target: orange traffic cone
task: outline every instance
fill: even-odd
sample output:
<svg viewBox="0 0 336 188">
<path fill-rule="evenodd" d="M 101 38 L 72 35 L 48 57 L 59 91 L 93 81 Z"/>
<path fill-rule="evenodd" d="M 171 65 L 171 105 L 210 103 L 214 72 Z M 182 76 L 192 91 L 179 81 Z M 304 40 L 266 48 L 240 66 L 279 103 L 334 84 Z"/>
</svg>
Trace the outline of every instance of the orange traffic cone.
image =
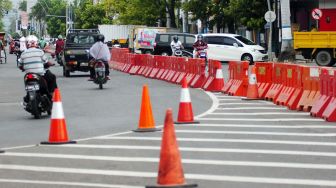
<svg viewBox="0 0 336 188">
<path fill-rule="evenodd" d="M 258 89 L 256 75 L 256 68 L 254 65 L 251 70 L 251 73 L 249 77 L 249 84 L 247 90 L 247 94 L 246 98 L 242 98 L 245 100 L 259 100 L 260 98 L 258 93 Z"/>
<path fill-rule="evenodd" d="M 51 121 L 49 137 L 49 141 L 47 142 L 41 142 L 41 144 L 63 144 L 76 143 L 76 141 L 69 141 L 67 132 L 65 119 L 61 100 L 60 92 L 58 88 L 56 88 L 54 92 L 53 99 L 53 104 L 52 108 Z"/>
<path fill-rule="evenodd" d="M 177 124 L 191 124 L 198 123 L 200 122 L 194 121 L 194 117 L 193 113 L 191 100 L 188 88 L 188 83 L 185 77 L 182 81 L 182 86 L 180 98 L 179 110 L 178 115 L 177 122 L 174 123 Z"/>
<path fill-rule="evenodd" d="M 166 187 L 172 188 L 193 187 L 197 187 L 197 184 L 186 184 L 182 165 L 181 160 L 180 152 L 179 151 L 174 128 L 172 116 L 172 110 L 168 109 L 166 112 L 164 127 L 162 138 L 160 157 L 159 168 L 157 180 L 158 185 L 152 186 L 146 186 L 146 188 L 156 188 L 163 187 L 168 188 Z"/>
<path fill-rule="evenodd" d="M 143 86 L 142 99 L 141 108 L 139 122 L 138 129 L 132 131 L 137 132 L 148 132 L 159 131 L 162 129 L 155 128 L 155 124 L 153 115 L 152 110 L 149 93 L 147 85 L 145 85 Z"/>
</svg>

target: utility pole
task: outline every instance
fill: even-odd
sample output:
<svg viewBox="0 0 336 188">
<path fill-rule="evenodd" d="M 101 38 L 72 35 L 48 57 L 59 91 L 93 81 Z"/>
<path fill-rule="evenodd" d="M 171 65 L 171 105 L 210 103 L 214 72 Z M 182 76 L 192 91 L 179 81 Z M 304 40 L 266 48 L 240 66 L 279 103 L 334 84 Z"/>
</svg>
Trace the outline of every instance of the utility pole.
<svg viewBox="0 0 336 188">
<path fill-rule="evenodd" d="M 290 15 L 291 17 L 290 8 L 290 0 L 282 0 L 280 1 L 281 11 L 281 18 L 282 38 L 281 51 L 280 55 L 279 60 L 283 61 L 284 60 L 294 60 L 295 58 L 295 56 L 293 46 L 293 41 L 291 28 L 291 24 Z"/>
<path fill-rule="evenodd" d="M 272 22 L 268 22 L 270 27 L 269 32 L 268 48 L 268 60 L 271 61 L 272 61 L 272 38 L 273 26 Z M 271 3 L 270 0 L 267 0 L 268 7 L 268 11 L 272 11 L 271 7 Z"/>
<path fill-rule="evenodd" d="M 182 18 L 182 23 L 183 33 L 187 33 L 188 31 L 188 12 L 187 12 L 183 10 L 181 11 L 182 15 L 181 14 Z M 188 1 L 186 0 L 182 0 L 182 4 L 183 4 Z"/>
</svg>

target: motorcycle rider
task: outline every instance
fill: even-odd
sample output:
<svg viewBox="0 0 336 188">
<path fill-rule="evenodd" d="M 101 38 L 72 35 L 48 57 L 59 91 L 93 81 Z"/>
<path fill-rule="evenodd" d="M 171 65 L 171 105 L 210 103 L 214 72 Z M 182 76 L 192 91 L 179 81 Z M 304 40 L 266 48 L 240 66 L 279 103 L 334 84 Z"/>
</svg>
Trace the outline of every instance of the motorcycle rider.
<svg viewBox="0 0 336 188">
<path fill-rule="evenodd" d="M 176 35 L 174 36 L 173 37 L 173 41 L 171 42 L 172 56 L 176 55 L 175 54 L 176 48 L 180 47 L 181 50 L 184 49 L 184 45 L 183 47 L 181 40 L 180 42 L 177 35 Z"/>
<path fill-rule="evenodd" d="M 198 56 L 198 51 L 203 50 L 208 48 L 208 47 L 207 43 L 203 41 L 203 37 L 202 35 L 198 35 L 197 38 L 197 40 L 193 45 L 194 50 L 193 53 L 194 58 L 197 58 Z"/>
<path fill-rule="evenodd" d="M 24 51 L 21 55 L 20 69 L 26 73 L 34 73 L 39 74 L 42 78 L 40 83 L 41 87 L 41 92 L 45 93 L 51 100 L 51 92 L 52 94 L 57 87 L 56 78 L 56 77 L 51 71 L 46 68 L 54 64 L 48 62 L 48 58 L 47 58 L 42 50 L 38 48 L 38 38 L 33 35 L 29 35 L 31 36 L 27 36 L 26 41 L 27 39 L 27 45 L 28 49 Z M 26 103 L 26 101 L 28 99 L 24 99 Z"/>
<path fill-rule="evenodd" d="M 97 36 L 97 42 L 90 48 L 89 52 L 93 59 L 92 61 L 99 60 L 103 61 L 105 65 L 105 74 L 107 79 L 109 79 L 109 66 L 108 62 L 110 61 L 111 55 L 108 47 L 104 42 L 105 38 L 104 35 L 101 34 Z M 93 81 L 95 76 L 95 73 L 94 66 L 90 66 L 90 79 L 87 81 Z"/>
<path fill-rule="evenodd" d="M 45 40 L 44 41 L 44 37 L 41 37 L 38 43 L 38 45 L 40 49 L 44 49 L 45 48 L 47 44 Z"/>
<path fill-rule="evenodd" d="M 26 39 L 23 35 L 19 40 L 19 45 L 20 51 L 21 53 L 27 49 L 26 43 Z"/>
<path fill-rule="evenodd" d="M 60 57 L 61 59 L 61 55 L 59 55 L 63 52 L 64 48 L 64 41 L 62 35 L 58 35 L 58 38 L 56 42 L 56 45 L 55 54 L 58 62 L 59 60 Z"/>
</svg>

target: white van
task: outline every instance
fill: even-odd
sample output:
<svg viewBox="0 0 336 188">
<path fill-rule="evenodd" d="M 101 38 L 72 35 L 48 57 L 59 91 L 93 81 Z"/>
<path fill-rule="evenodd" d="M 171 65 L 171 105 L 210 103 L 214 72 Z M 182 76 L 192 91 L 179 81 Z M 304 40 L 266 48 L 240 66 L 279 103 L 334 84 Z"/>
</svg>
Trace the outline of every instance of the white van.
<svg viewBox="0 0 336 188">
<path fill-rule="evenodd" d="M 216 33 L 212 34 L 203 34 L 204 41 L 208 43 L 208 48 L 207 52 L 209 57 L 207 58 L 222 61 L 241 61 L 239 60 L 250 61 L 251 64 L 255 61 L 263 61 L 267 60 L 267 52 L 264 48 L 245 38 L 239 35 L 234 34 L 220 33 Z"/>
</svg>

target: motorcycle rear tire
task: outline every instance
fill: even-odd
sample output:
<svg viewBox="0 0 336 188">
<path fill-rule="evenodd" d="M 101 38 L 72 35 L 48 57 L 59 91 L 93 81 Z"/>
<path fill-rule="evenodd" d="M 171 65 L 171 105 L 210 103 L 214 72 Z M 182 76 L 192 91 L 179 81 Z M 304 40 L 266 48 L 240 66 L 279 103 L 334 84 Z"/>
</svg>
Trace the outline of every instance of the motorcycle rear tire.
<svg viewBox="0 0 336 188">
<path fill-rule="evenodd" d="M 41 117 L 41 113 L 38 107 L 38 101 L 35 99 L 34 98 L 31 102 L 32 115 L 33 115 L 35 119 L 40 119 Z"/>
<path fill-rule="evenodd" d="M 99 89 L 103 89 L 103 83 L 101 81 L 99 84 Z"/>
</svg>

